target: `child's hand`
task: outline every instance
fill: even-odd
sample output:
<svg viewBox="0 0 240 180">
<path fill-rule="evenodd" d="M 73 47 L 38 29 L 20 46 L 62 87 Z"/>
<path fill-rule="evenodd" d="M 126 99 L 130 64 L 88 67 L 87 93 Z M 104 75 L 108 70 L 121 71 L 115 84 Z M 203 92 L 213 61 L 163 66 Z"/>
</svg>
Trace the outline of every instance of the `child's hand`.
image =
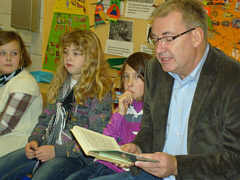
<svg viewBox="0 0 240 180">
<path fill-rule="evenodd" d="M 133 98 L 132 100 L 132 96 L 131 92 L 127 91 L 125 92 L 120 96 L 119 97 L 118 111 L 121 115 L 125 115 L 127 111 L 128 107 L 132 102 Z"/>
<path fill-rule="evenodd" d="M 28 143 L 27 143 L 25 147 L 25 154 L 28 159 L 32 159 L 35 158 L 35 151 L 38 147 L 38 142 L 36 141 L 32 141 Z"/>
<path fill-rule="evenodd" d="M 38 148 L 37 149 L 35 152 L 35 157 L 41 161 L 41 162 L 45 162 L 51 159 L 55 158 L 55 147 L 52 145 L 44 145 L 42 146 L 41 146 Z"/>
</svg>

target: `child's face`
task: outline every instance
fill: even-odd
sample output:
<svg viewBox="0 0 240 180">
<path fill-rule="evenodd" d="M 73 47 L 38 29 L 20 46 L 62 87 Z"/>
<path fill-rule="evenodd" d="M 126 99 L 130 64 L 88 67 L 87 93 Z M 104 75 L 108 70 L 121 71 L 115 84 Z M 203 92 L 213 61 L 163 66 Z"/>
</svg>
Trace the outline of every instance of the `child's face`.
<svg viewBox="0 0 240 180">
<path fill-rule="evenodd" d="M 72 76 L 73 79 L 78 80 L 80 78 L 81 68 L 85 61 L 85 57 L 82 54 L 79 48 L 71 44 L 71 45 L 65 48 L 64 47 L 63 53 L 64 65 L 67 70 Z"/>
<path fill-rule="evenodd" d="M 0 73 L 1 75 L 5 74 L 9 74 L 15 71 L 19 68 L 19 64 L 21 55 L 20 50 L 19 43 L 16 41 L 12 41 L 8 43 L 1 46 L 0 47 Z"/>
<path fill-rule="evenodd" d="M 144 94 L 144 82 L 133 68 L 130 67 L 132 66 L 126 65 L 125 70 L 123 75 L 123 79 L 124 83 L 123 83 L 125 92 L 126 91 L 129 91 L 132 95 L 133 99 L 140 100 L 142 100 L 142 98 Z"/>
</svg>

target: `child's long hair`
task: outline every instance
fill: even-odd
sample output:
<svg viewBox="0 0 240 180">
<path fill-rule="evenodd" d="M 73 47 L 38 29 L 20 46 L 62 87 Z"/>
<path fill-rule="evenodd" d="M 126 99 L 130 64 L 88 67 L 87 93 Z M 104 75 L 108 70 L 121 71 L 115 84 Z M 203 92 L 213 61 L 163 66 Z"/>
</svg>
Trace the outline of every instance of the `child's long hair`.
<svg viewBox="0 0 240 180">
<path fill-rule="evenodd" d="M 132 68 L 133 68 L 143 81 L 144 81 L 144 72 L 145 66 L 148 61 L 153 58 L 153 56 L 149 54 L 142 52 L 136 52 L 132 54 L 125 60 L 125 61 L 121 69 L 121 85 L 120 89 L 123 93 L 124 89 L 124 85 L 123 87 L 124 82 L 123 77 L 125 71 L 126 65 L 128 65 Z"/>
<path fill-rule="evenodd" d="M 55 77 L 51 83 L 50 90 L 48 94 L 48 100 L 50 103 L 54 103 L 58 94 L 59 90 L 62 86 L 68 75 L 68 73 L 64 66 L 63 55 L 63 49 L 70 46 L 72 44 L 77 47 L 78 47 L 85 59 L 83 66 L 81 68 L 81 73 L 80 78 L 77 83 L 74 87 L 74 93 L 75 99 L 78 104 L 84 104 L 87 99 L 96 97 L 100 102 L 106 94 L 106 93 L 111 92 L 112 85 L 112 81 L 110 72 L 110 68 L 105 59 L 100 41 L 94 32 L 87 30 L 76 30 L 71 32 L 65 33 L 61 39 L 60 46 L 60 54 L 61 58 L 60 63 L 56 71 Z"/>
<path fill-rule="evenodd" d="M 24 43 L 21 37 L 17 32 L 11 31 L 6 31 L 0 30 L 0 46 L 4 45 L 13 41 L 15 41 L 19 44 L 20 50 L 20 54 L 21 54 L 19 63 L 19 67 L 26 67 L 30 66 L 32 62 L 26 48 Z"/>
</svg>

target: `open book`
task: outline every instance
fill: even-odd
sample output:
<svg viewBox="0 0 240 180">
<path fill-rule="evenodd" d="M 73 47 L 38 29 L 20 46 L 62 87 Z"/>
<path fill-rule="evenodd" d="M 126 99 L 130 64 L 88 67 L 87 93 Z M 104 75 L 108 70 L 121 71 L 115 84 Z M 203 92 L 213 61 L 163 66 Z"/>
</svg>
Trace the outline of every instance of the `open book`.
<svg viewBox="0 0 240 180">
<path fill-rule="evenodd" d="M 135 160 L 136 161 L 141 161 L 156 162 L 158 161 L 146 158 L 145 158 L 138 156 L 135 154 L 125 152 L 121 150 L 119 145 L 117 143 L 113 137 L 107 136 L 85 128 L 83 128 L 79 126 L 74 126 L 71 130 L 76 139 L 84 152 L 86 155 L 95 157 L 98 159 L 108 161 L 113 163 L 126 165 L 129 166 L 134 165 Z"/>
</svg>

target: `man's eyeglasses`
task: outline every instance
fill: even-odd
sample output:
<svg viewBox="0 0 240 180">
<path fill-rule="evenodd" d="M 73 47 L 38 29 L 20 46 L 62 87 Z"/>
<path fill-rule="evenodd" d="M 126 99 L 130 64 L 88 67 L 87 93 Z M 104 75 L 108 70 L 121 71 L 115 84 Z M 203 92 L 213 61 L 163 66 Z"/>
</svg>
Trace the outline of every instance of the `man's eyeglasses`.
<svg viewBox="0 0 240 180">
<path fill-rule="evenodd" d="M 154 45 L 156 45 L 159 41 L 164 43 L 168 43 L 187 33 L 192 31 L 196 29 L 197 28 L 192 28 L 188 30 L 174 36 L 169 36 L 157 37 L 153 37 L 153 35 L 151 31 L 151 28 L 149 28 L 148 37 L 148 42 Z"/>
</svg>

